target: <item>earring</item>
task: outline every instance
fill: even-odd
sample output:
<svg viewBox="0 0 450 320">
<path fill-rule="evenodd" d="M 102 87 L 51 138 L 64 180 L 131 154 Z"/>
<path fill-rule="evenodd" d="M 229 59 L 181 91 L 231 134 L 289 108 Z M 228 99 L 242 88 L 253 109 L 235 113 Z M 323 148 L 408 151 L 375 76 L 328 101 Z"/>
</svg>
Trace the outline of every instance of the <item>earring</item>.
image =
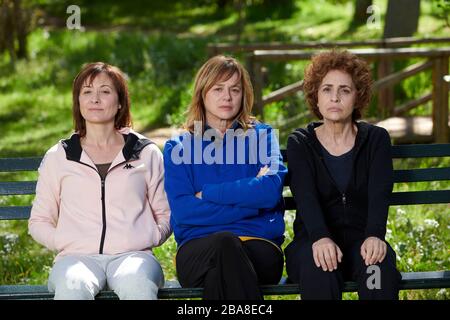
<svg viewBox="0 0 450 320">
<path fill-rule="evenodd" d="M 118 105 L 118 109 L 121 109 L 121 105 Z"/>
</svg>

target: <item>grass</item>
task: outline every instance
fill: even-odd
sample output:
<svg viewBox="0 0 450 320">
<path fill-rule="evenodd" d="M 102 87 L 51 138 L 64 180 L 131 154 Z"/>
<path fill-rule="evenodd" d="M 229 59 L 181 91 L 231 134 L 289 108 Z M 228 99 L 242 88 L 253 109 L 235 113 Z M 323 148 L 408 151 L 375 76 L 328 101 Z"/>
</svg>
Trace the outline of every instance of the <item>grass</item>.
<svg viewBox="0 0 450 320">
<path fill-rule="evenodd" d="M 51 27 L 41 27 L 32 32 L 29 38 L 30 57 L 28 61 L 20 61 L 14 71 L 10 68 L 6 55 L 0 55 L 0 120 L 2 135 L 0 142 L 0 157 L 40 156 L 60 139 L 69 135 L 72 130 L 71 109 L 71 82 L 83 63 L 101 60 L 117 65 L 128 75 L 135 129 L 142 131 L 169 125 L 179 125 L 183 120 L 183 113 L 189 103 L 195 72 L 207 57 L 206 44 L 218 42 L 233 42 L 236 37 L 237 14 L 229 8 L 220 13 L 213 5 L 198 7 L 192 1 L 176 2 L 165 1 L 165 7 L 156 7 L 155 2 L 132 2 L 121 2 L 121 7 L 113 0 L 101 1 L 79 1 L 82 11 L 82 22 L 86 28 L 86 32 L 72 31 Z M 293 7 L 287 12 L 272 10 L 256 5 L 246 11 L 247 20 L 241 36 L 242 43 L 270 41 L 293 42 L 316 40 L 356 40 L 380 38 L 383 29 L 370 29 L 364 26 L 349 30 L 352 8 L 350 2 L 339 1 L 335 4 L 327 0 L 304 1 L 292 1 Z M 387 239 L 398 253 L 397 262 L 401 271 L 419 271 L 449 269 L 449 205 L 396 206 L 390 209 Z M 28 234 L 26 221 L 0 221 L 0 284 L 42 284 L 46 282 L 54 255 L 34 242 Z M 280 129 L 281 146 L 285 147 L 286 136 L 293 128 L 303 125 L 310 118 L 298 116 L 307 112 L 302 93 L 267 106 L 265 110 L 265 120 Z M 264 94 L 301 79 L 306 61 L 294 61 L 287 63 L 266 63 L 268 78 Z M 423 73 L 405 81 L 395 88 L 396 104 L 430 91 L 430 73 Z M 431 3 L 422 1 L 422 10 L 417 37 L 449 35 L 443 22 L 437 18 Z M 173 259 L 177 248 L 172 236 L 163 246 L 155 249 L 155 254 L 161 262 L 167 279 L 176 278 Z M 448 290 L 401 291 L 402 299 L 450 299 Z M 449 166 L 448 158 L 437 164 L 429 159 L 394 163 L 397 168 L 427 167 L 431 165 Z M 396 190 L 450 188 L 448 182 L 396 185 Z M 32 202 L 32 196 L 0 197 L 0 205 L 27 205 Z M 36 180 L 36 173 L 0 174 L 0 181 Z M 65 20 L 65 9 L 58 3 L 44 8 L 52 15 Z M 285 246 L 292 240 L 293 211 L 285 214 L 287 228 Z M 427 115 L 431 110 L 429 104 L 409 112 L 412 115 Z M 387 0 L 374 0 L 374 4 L 380 7 L 383 19 Z M 395 64 L 396 71 L 405 67 L 405 61 Z M 376 116 L 377 110 L 372 106 L 368 116 Z M 346 299 L 355 299 L 356 294 L 344 294 Z M 298 298 L 294 296 L 270 297 L 274 299 Z M 287 118 L 296 120 L 286 124 Z"/>
</svg>

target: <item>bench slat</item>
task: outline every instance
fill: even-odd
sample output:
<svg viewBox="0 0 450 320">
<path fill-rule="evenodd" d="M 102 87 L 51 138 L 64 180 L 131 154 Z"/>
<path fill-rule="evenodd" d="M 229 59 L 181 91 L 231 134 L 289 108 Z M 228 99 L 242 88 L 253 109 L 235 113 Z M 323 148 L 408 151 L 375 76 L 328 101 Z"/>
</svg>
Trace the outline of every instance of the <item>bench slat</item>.
<svg viewBox="0 0 450 320">
<path fill-rule="evenodd" d="M 43 157 L 30 157 L 28 158 L 1 158 L 0 161 L 0 172 L 5 172 L 26 171 L 32 171 L 37 170 L 41 162 L 42 158 Z"/>
<path fill-rule="evenodd" d="M 417 158 L 440 157 L 450 157 L 450 144 L 417 144 L 415 145 L 393 145 L 391 148 L 392 157 L 396 159 L 409 158 Z M 281 154 L 283 158 L 283 161 L 288 162 L 287 153 L 287 149 L 282 149 Z"/>
<path fill-rule="evenodd" d="M 436 181 L 450 180 L 450 167 L 446 168 L 430 168 L 418 169 L 398 170 L 394 170 L 393 177 L 394 183 L 411 182 Z M 290 183 L 290 176 L 286 175 L 284 182 L 284 186 L 288 187 Z"/>
<path fill-rule="evenodd" d="M 450 167 L 448 168 L 437 168 L 419 169 L 399 170 L 395 170 L 393 178 L 395 183 L 402 182 L 412 182 L 431 181 L 435 181 L 450 180 Z"/>
<path fill-rule="evenodd" d="M 20 182 L 0 182 L 0 195 L 30 195 L 35 193 L 36 183 L 36 181 L 22 181 Z"/>
<path fill-rule="evenodd" d="M 424 191 L 402 192 L 394 192 L 392 195 L 390 205 L 405 205 L 428 204 L 441 204 L 450 202 L 450 190 L 437 190 L 435 191 Z"/>
<path fill-rule="evenodd" d="M 29 218 L 31 210 L 31 206 L 11 206 L 9 207 L 0 207 L 0 220 L 26 220 Z"/>
<path fill-rule="evenodd" d="M 412 144 L 413 145 L 394 145 L 391 150 L 393 158 L 411 158 L 442 157 L 446 157 L 450 156 L 450 144 L 415 144 L 417 145 Z"/>
<path fill-rule="evenodd" d="M 400 285 L 401 290 L 409 289 L 450 288 L 450 271 L 433 271 L 431 272 L 414 272 L 402 273 L 402 279 Z M 52 299 L 54 294 L 48 293 L 47 286 L 39 285 L 6 285 L 0 287 L 0 299 Z M 186 298 L 197 298 L 202 297 L 203 288 L 181 288 L 177 281 L 167 281 L 165 287 L 159 290 L 158 297 L 161 299 Z M 279 285 L 270 285 L 260 286 L 264 295 L 284 295 L 299 294 L 299 288 L 298 284 L 286 284 L 283 278 Z M 107 299 L 118 299 L 113 291 L 103 291 L 95 298 L 100 300 Z M 344 292 L 352 292 L 357 291 L 357 284 L 354 282 L 344 282 Z"/>
<path fill-rule="evenodd" d="M 437 204 L 450 203 L 450 190 L 437 190 L 435 191 L 423 191 L 401 192 L 394 192 L 392 195 L 390 205 L 404 205 L 433 204 Z M 293 197 L 284 197 L 285 207 L 286 210 L 296 210 L 296 203 Z"/>
</svg>

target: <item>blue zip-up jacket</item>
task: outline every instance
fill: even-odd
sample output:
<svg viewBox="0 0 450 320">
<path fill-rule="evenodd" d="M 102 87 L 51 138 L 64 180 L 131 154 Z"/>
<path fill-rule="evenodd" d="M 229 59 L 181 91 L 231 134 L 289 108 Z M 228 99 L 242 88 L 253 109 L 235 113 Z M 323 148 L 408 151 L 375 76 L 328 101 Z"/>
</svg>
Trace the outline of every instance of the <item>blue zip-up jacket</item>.
<svg viewBox="0 0 450 320">
<path fill-rule="evenodd" d="M 165 180 L 165 188 L 171 210 L 171 223 L 178 247 L 192 239 L 203 237 L 219 231 L 228 231 L 240 236 L 249 236 L 267 239 L 281 246 L 284 239 L 284 205 L 282 195 L 283 183 L 287 170 L 283 163 L 277 138 L 272 128 L 266 124 L 254 123 L 252 128 L 248 130 L 245 137 L 239 125 L 235 123 L 222 137 L 210 135 L 217 132 L 213 130 L 206 130 L 202 137 L 187 132 L 166 142 L 164 150 Z M 269 174 L 257 178 L 258 171 L 267 164 L 270 170 Z M 202 191 L 202 199 L 195 197 L 196 193 Z"/>
</svg>

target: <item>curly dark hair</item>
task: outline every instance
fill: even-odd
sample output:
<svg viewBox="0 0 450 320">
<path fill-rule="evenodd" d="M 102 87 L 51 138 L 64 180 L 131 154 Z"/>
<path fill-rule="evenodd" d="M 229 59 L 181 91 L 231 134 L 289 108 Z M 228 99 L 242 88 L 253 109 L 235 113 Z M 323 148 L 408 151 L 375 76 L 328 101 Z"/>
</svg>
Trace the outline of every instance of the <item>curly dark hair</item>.
<svg viewBox="0 0 450 320">
<path fill-rule="evenodd" d="M 308 104 L 311 110 L 319 119 L 324 119 L 321 114 L 317 105 L 318 101 L 318 89 L 323 79 L 330 70 L 339 70 L 348 73 L 352 79 L 356 89 L 355 107 L 351 117 L 354 121 L 361 118 L 363 109 L 369 104 L 371 96 L 372 77 L 370 69 L 366 61 L 353 54 L 346 50 L 333 50 L 323 52 L 316 54 L 312 57 L 311 62 L 305 69 L 303 89 Z"/>
</svg>

